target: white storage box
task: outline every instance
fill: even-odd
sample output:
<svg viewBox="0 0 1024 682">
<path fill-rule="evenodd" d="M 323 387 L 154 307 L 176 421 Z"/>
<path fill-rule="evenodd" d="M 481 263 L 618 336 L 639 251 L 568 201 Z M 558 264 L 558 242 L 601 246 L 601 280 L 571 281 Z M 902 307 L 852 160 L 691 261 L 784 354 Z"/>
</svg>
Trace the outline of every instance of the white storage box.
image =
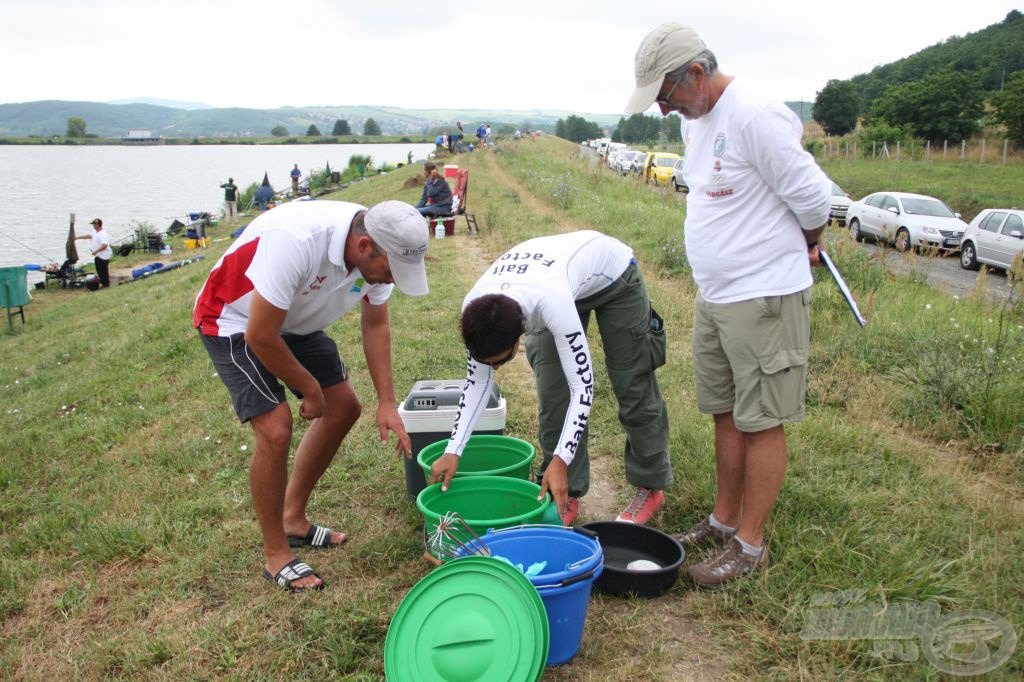
<svg viewBox="0 0 1024 682">
<path fill-rule="evenodd" d="M 465 379 L 448 380 L 428 380 L 415 382 L 408 396 L 399 407 L 398 411 L 412 444 L 412 459 L 404 459 L 407 491 L 414 498 L 426 485 L 424 475 L 415 458 L 424 447 L 440 440 L 446 440 L 450 437 Z M 486 406 L 473 431 L 474 434 L 504 435 L 507 415 L 506 402 L 495 384 Z"/>
</svg>

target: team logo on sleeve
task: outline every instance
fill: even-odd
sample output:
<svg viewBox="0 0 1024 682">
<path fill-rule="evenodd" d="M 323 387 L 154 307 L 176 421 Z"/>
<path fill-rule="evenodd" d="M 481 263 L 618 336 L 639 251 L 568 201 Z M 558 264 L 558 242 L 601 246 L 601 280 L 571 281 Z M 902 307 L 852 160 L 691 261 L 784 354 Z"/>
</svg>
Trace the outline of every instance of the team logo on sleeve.
<svg viewBox="0 0 1024 682">
<path fill-rule="evenodd" d="M 726 137 L 724 133 L 718 133 L 715 139 L 713 147 L 713 157 L 720 158 L 724 155 L 726 148 Z"/>
</svg>

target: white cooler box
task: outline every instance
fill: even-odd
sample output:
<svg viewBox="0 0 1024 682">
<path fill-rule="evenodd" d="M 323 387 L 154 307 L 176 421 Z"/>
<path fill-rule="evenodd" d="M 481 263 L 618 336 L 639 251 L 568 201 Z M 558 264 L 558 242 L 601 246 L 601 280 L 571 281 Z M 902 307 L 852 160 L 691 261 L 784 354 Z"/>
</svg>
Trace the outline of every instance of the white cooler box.
<svg viewBox="0 0 1024 682">
<path fill-rule="evenodd" d="M 415 382 L 408 396 L 398 409 L 406 430 L 410 437 L 412 448 L 412 459 L 404 459 L 407 491 L 414 498 L 426 485 L 425 476 L 417 461 L 418 454 L 424 447 L 440 440 L 446 440 L 450 437 L 465 379 L 449 380 L 428 380 Z M 507 415 L 506 402 L 496 384 L 492 390 L 485 410 L 477 422 L 474 434 L 504 435 Z"/>
</svg>

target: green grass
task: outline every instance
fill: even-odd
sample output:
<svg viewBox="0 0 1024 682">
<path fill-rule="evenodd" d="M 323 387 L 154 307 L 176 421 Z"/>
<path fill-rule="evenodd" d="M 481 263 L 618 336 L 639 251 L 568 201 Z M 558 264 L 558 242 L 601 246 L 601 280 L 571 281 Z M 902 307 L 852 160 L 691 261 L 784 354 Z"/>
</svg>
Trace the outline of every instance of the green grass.
<svg viewBox="0 0 1024 682">
<path fill-rule="evenodd" d="M 204 262 L 126 286 L 98 292 L 48 290 L 27 307 L 28 325 L 3 338 L 0 368 L 0 677 L 17 679 L 132 678 L 382 679 L 382 641 L 400 599 L 428 570 L 417 538 L 423 521 L 405 495 L 401 464 L 378 440 L 372 418 L 375 402 L 353 316 L 331 327 L 366 410 L 310 501 L 312 518 L 345 530 L 353 539 L 340 551 L 302 554 L 331 584 L 324 593 L 290 596 L 271 588 L 260 576 L 259 535 L 248 494 L 247 465 L 253 442 L 249 428 L 239 425 L 191 325 L 191 303 L 225 242 L 215 242 Z M 981 300 L 958 300 L 887 273 L 836 230 L 827 240 L 872 319 L 866 330 L 857 328 L 832 285 L 817 274 L 807 421 L 788 429 L 792 463 L 769 530 L 774 563 L 765 573 L 721 592 L 697 592 L 684 579 L 657 601 L 593 598 L 582 651 L 572 663 L 544 675 L 551 680 L 679 679 L 688 673 L 722 677 L 933 679 L 939 675 L 927 662 L 887 662 L 872 655 L 872 642 L 803 642 L 798 635 L 812 595 L 837 589 L 865 589 L 869 600 L 937 600 L 944 610 L 974 607 L 1001 613 L 1021 632 L 1024 599 L 1022 555 L 1020 310 L 990 308 Z M 611 233 L 635 247 L 655 305 L 667 323 L 670 359 L 659 375 L 672 418 L 671 448 L 677 481 L 656 524 L 673 532 L 706 515 L 715 494 L 711 420 L 696 413 L 689 349 L 694 289 L 678 239 L 685 213 L 684 197 L 593 168 L 578 159 L 576 146 L 546 136 L 458 158 L 471 172 L 469 206 L 481 223 L 480 238 L 459 237 L 432 241 L 429 253 L 430 297 L 393 297 L 395 380 L 400 395 L 418 379 L 460 377 L 465 365 L 455 326 L 462 297 L 488 262 L 510 244 L 541 234 L 588 227 Z M 626 493 L 621 460 L 622 438 L 606 376 L 599 372 L 590 448 L 621 502 Z M 533 440 L 535 400 L 528 370 L 515 362 L 498 376 L 509 403 L 509 433 Z M 369 204 L 392 198 L 417 201 L 421 189 L 402 185 L 420 170 L 411 166 L 329 196 Z M 1021 647 L 997 674 L 1016 680 L 1024 670 Z M 217 239 L 234 228 L 226 223 L 210 231 Z M 926 168 L 905 183 L 928 182 Z"/>
</svg>

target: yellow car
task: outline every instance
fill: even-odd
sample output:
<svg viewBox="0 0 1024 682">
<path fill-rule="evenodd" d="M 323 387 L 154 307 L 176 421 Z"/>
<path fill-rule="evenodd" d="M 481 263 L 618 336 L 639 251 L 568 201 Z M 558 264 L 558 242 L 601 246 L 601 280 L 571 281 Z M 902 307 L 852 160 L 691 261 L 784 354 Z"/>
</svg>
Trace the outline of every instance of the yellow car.
<svg viewBox="0 0 1024 682">
<path fill-rule="evenodd" d="M 663 152 L 649 152 L 643 165 L 644 171 L 643 175 L 646 183 L 653 180 L 656 185 L 670 185 L 672 177 L 674 165 L 681 158 L 678 154 Z"/>
</svg>

